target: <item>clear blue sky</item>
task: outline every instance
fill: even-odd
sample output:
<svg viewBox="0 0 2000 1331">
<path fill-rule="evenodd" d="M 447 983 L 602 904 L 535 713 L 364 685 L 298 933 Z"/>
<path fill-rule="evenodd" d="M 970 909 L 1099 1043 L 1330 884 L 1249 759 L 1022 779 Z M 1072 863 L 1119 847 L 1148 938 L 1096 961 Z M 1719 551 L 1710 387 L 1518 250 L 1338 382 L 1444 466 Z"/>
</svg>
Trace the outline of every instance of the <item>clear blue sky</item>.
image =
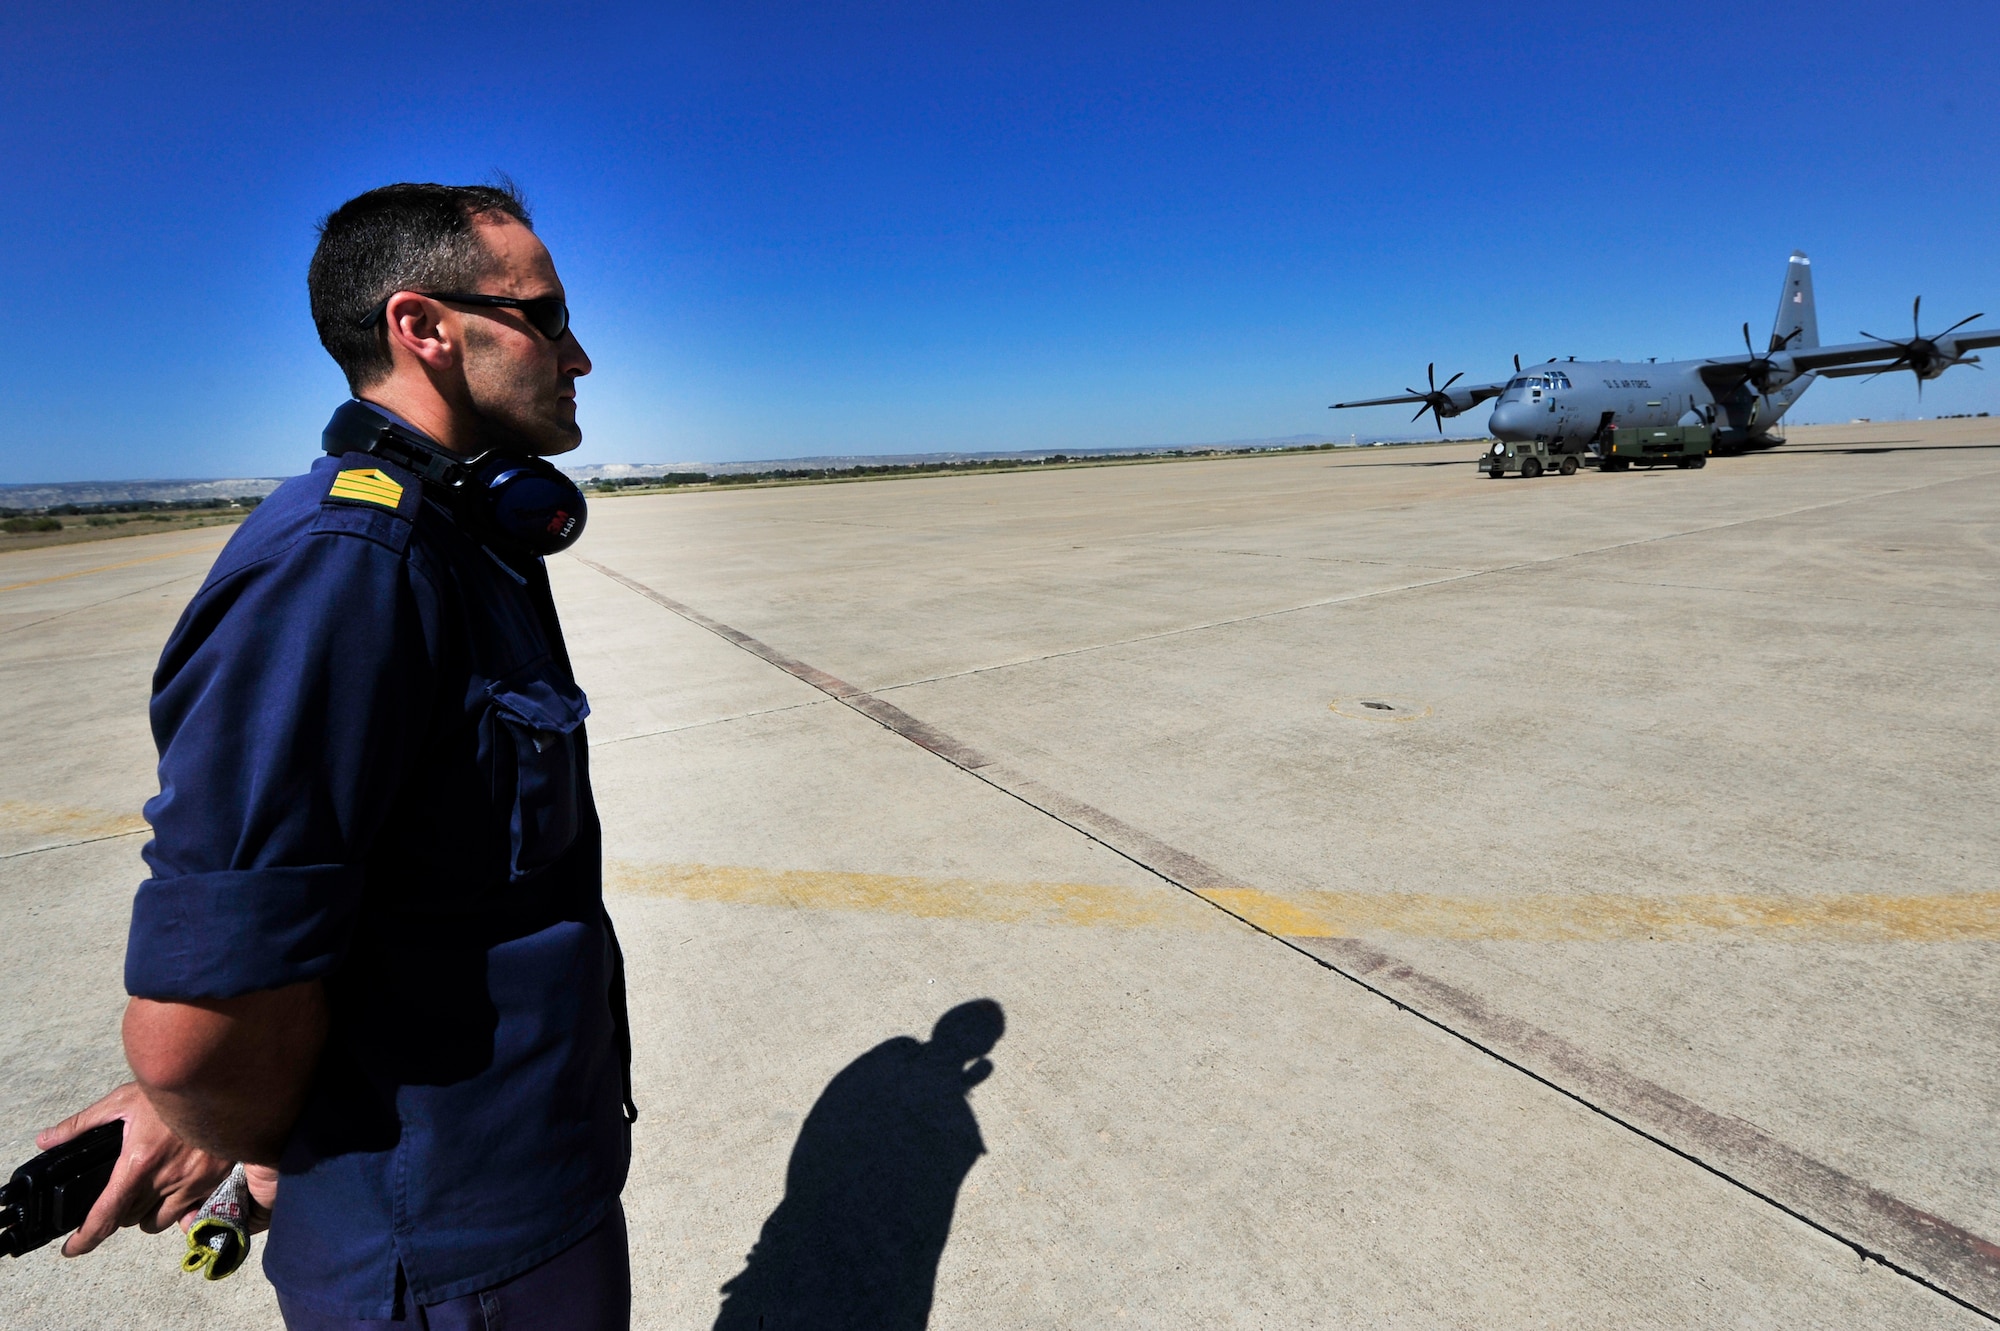
<svg viewBox="0 0 2000 1331">
<path fill-rule="evenodd" d="M 302 281 L 317 218 L 355 192 L 395 179 L 470 181 L 509 171 L 530 194 L 598 371 L 582 384 L 583 461 L 740 459 L 821 453 L 1148 445 L 1334 431 L 1397 432 L 1409 412 L 1329 413 L 1328 402 L 1420 384 L 1426 360 L 1483 379 L 1522 357 L 1719 355 L 1769 328 L 1785 257 L 1796 245 L 1814 256 L 1824 337 L 1902 330 L 1917 292 L 1938 324 L 2000 305 L 2000 24 L 1991 5 L 1618 5 L 729 4 L 617 7 L 405 4 L 7 5 L 0 23 L 0 481 L 285 474 L 304 467 L 343 384 L 313 337 Z M 1815 386 L 1804 419 L 2000 409 L 2000 374 L 1959 370 L 1917 395 L 1908 375 Z"/>
</svg>

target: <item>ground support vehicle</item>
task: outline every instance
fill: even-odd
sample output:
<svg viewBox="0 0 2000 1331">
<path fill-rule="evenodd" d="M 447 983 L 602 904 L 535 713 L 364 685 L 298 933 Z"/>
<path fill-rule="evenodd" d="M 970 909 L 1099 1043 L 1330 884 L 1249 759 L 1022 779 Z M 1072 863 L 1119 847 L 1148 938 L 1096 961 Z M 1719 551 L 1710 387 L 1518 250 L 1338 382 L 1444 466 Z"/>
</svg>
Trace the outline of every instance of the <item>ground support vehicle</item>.
<svg viewBox="0 0 2000 1331">
<path fill-rule="evenodd" d="M 1540 440 L 1505 441 L 1496 440 L 1479 460 L 1479 471 L 1496 479 L 1515 473 L 1531 479 L 1552 471 L 1567 476 L 1576 472 L 1584 457 L 1583 444 L 1551 443 Z"/>
<path fill-rule="evenodd" d="M 1634 465 L 1648 467 L 1671 465 L 1683 469 L 1704 467 L 1713 443 L 1712 431 L 1706 426 L 1665 427 L 1619 427 L 1604 431 L 1592 448 L 1601 471 L 1620 471 Z"/>
</svg>

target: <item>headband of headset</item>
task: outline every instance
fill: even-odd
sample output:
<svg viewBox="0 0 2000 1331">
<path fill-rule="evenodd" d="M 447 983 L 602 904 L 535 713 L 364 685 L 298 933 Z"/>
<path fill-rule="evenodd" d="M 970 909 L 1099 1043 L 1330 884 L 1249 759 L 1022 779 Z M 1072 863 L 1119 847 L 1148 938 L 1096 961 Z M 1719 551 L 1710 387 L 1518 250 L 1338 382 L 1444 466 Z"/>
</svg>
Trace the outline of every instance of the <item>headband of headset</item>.
<svg viewBox="0 0 2000 1331">
<path fill-rule="evenodd" d="M 455 516 L 479 538 L 521 552 L 543 557 L 566 549 L 581 536 L 588 514 L 583 493 L 567 476 L 543 458 L 489 452 L 461 458 L 360 401 L 349 400 L 336 410 L 322 435 L 323 450 L 337 457 L 353 451 L 367 452 L 420 477 L 428 489 L 445 500 Z"/>
</svg>

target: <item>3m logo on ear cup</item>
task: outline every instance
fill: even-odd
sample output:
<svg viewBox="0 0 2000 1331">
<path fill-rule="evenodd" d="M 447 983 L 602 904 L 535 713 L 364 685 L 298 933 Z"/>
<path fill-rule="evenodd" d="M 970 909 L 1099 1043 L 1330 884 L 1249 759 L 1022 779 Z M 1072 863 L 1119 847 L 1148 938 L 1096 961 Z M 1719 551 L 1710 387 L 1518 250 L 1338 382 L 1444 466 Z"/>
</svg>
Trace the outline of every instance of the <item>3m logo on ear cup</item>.
<svg viewBox="0 0 2000 1331">
<path fill-rule="evenodd" d="M 490 517 L 504 539 L 535 555 L 549 555 L 568 548 L 581 534 L 587 518 L 587 507 L 580 489 L 554 466 L 539 458 L 501 458 L 483 467 L 477 485 L 489 506 Z"/>
</svg>

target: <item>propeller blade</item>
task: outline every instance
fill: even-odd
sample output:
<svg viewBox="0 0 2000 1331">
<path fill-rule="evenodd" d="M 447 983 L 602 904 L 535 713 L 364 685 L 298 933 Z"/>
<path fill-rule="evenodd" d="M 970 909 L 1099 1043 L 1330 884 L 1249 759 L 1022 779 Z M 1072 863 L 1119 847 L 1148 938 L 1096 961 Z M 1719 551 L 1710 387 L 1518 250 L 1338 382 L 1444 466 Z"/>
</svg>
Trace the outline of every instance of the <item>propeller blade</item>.
<svg viewBox="0 0 2000 1331">
<path fill-rule="evenodd" d="M 1749 326 L 1746 320 L 1742 326 L 1742 333 L 1746 348 L 1746 352 L 1750 354 L 1754 357 L 1754 349 L 1750 337 Z"/>
<path fill-rule="evenodd" d="M 1860 335 L 1865 338 L 1872 340 L 1879 341 L 1889 345 L 1903 347 L 1908 345 L 1900 341 L 1891 339 L 1868 333 L 1864 330 L 1860 330 Z"/>
<path fill-rule="evenodd" d="M 1463 371 L 1455 374 L 1449 379 L 1445 383 L 1440 391 L 1448 390 L 1452 383 L 1456 382 L 1456 380 L 1463 377 Z"/>
<path fill-rule="evenodd" d="M 1431 393 L 1436 391 L 1436 384 L 1434 374 L 1434 362 L 1427 365 L 1427 381 L 1429 384 Z"/>
<path fill-rule="evenodd" d="M 1412 423 L 1421 418 L 1422 415 L 1431 410 L 1431 406 L 1427 403 L 1421 407 L 1417 413 L 1410 418 Z"/>
<path fill-rule="evenodd" d="M 1919 294 L 1913 301 L 1913 339 L 1921 339 L 1919 314 L 1921 298 Z"/>
<path fill-rule="evenodd" d="M 1514 369 L 1517 375 L 1520 371 L 1520 358 L 1518 353 L 1514 353 L 1513 358 Z"/>
<path fill-rule="evenodd" d="M 1984 317 L 1983 312 L 1968 317 L 1951 326 L 1931 339 L 1934 343 L 1967 324 Z"/>
</svg>

